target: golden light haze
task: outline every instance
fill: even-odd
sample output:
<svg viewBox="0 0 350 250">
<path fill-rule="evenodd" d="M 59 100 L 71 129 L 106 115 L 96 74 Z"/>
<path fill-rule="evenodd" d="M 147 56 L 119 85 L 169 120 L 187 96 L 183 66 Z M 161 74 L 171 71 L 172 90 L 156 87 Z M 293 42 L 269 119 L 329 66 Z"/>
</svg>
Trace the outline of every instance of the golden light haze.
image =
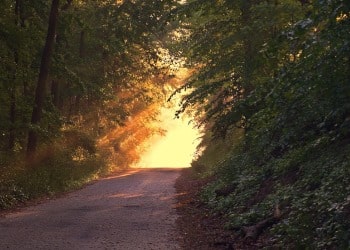
<svg viewBox="0 0 350 250">
<path fill-rule="evenodd" d="M 139 146 L 140 149 L 144 149 L 139 157 L 140 161 L 132 166 L 139 168 L 183 168 L 190 167 L 192 161 L 196 155 L 197 147 L 201 141 L 202 134 L 199 128 L 195 127 L 188 114 L 182 114 L 179 118 L 175 118 L 175 112 L 179 109 L 182 97 L 182 96 L 188 93 L 181 92 L 175 95 L 171 98 L 171 102 L 166 103 L 160 110 L 155 126 L 163 130 L 165 133 L 157 133 L 151 137 Z M 179 68 L 176 72 L 176 76 L 172 83 L 170 81 L 167 89 L 166 87 L 167 94 L 170 95 L 174 90 L 174 86 L 181 86 L 185 80 L 191 75 L 192 71 L 185 68 Z"/>
<path fill-rule="evenodd" d="M 195 155 L 197 147 L 201 140 L 201 134 L 198 128 L 195 128 L 190 118 L 184 115 L 178 119 L 174 118 L 181 97 L 178 95 L 175 101 L 175 105 L 171 105 L 171 107 L 162 107 L 159 117 L 161 128 L 166 131 L 164 135 L 155 135 L 147 141 L 148 150 L 140 157 L 142 159 L 133 167 L 148 168 L 182 168 L 189 167 Z"/>
</svg>

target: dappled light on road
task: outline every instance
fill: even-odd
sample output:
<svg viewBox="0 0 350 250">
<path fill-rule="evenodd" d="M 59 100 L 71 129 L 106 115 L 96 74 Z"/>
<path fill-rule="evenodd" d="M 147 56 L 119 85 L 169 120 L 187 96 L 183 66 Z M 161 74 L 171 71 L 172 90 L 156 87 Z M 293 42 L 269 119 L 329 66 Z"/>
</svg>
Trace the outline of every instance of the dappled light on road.
<svg viewBox="0 0 350 250">
<path fill-rule="evenodd" d="M 115 178 L 103 179 L 75 192 L 68 193 L 58 198 L 42 201 L 38 205 L 27 207 L 0 217 L 0 230 L 1 234 L 0 249 L 181 249 L 178 245 L 178 232 L 175 230 L 177 215 L 173 207 L 176 201 L 174 184 L 181 171 L 176 171 L 157 169 L 140 169 L 115 174 Z"/>
<path fill-rule="evenodd" d="M 134 174 L 138 172 L 137 170 L 132 170 L 134 171 L 129 171 L 125 173 L 121 174 L 114 175 L 102 178 L 100 179 L 107 180 L 121 178 L 129 176 Z"/>
</svg>

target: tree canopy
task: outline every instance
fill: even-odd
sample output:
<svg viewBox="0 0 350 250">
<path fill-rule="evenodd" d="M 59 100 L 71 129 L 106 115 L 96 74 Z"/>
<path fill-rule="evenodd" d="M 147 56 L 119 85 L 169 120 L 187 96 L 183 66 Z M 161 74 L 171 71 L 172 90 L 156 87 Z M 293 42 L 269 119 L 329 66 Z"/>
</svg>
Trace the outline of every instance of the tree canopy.
<svg viewBox="0 0 350 250">
<path fill-rule="evenodd" d="M 161 79 L 150 87 L 150 79 L 161 74 L 167 76 L 166 65 L 158 66 L 161 59 L 161 42 L 166 24 L 164 18 L 175 3 L 171 1 L 55 1 L 40 1 L 30 2 L 19 0 L 14 2 L 5 0 L 2 4 L 1 14 L 2 18 L 0 30 L 1 34 L 1 103 L 1 147 L 10 151 L 20 151 L 26 148 L 26 134 L 39 136 L 40 144 L 50 137 L 60 134 L 59 130 L 70 124 L 77 126 L 92 125 L 91 116 L 99 118 L 91 128 L 96 132 L 101 126 L 99 116 L 109 117 L 108 121 L 120 125 L 134 111 L 131 107 L 134 102 L 147 104 L 161 94 Z M 55 12 L 49 19 L 51 5 Z M 48 24 L 53 24 L 57 19 L 57 25 L 48 28 Z M 51 38 L 50 49 L 46 37 Z M 36 146 L 29 146 L 31 150 L 35 150 Z M 121 94 L 128 90 L 130 94 Z M 44 71 L 46 75 L 41 81 Z"/>
<path fill-rule="evenodd" d="M 192 0 L 183 1 L 167 0 L 60 0 L 44 1 L 2 0 L 0 12 L 0 170 L 2 174 L 0 185 L 13 188 L 8 192 L 22 200 L 27 179 L 34 179 L 29 185 L 35 191 L 34 181 L 44 177 L 45 192 L 50 192 L 54 176 L 62 175 L 61 186 L 68 179 L 75 180 L 78 171 L 98 171 L 93 167 L 98 159 L 113 157 L 124 160 L 123 166 L 128 166 L 130 159 L 138 158 L 134 150 L 126 151 L 125 146 L 136 148 L 141 139 L 156 132 L 144 125 L 148 119 L 153 119 L 164 96 L 166 83 L 172 78 L 177 68 L 186 66 L 192 73 L 185 84 L 176 90 L 174 94 L 189 89 L 176 116 L 188 111 L 206 132 L 202 155 L 193 163 L 201 172 L 213 174 L 218 178 L 205 189 L 203 196 L 211 207 L 226 216 L 228 228 L 248 234 L 245 229 L 254 229 L 269 217 L 274 220 L 252 238 L 269 236 L 273 247 L 333 249 L 349 248 L 350 195 L 349 191 L 350 82 L 350 2 L 343 0 L 222 0 L 214 1 Z M 27 150 L 28 157 L 23 176 L 32 178 L 10 178 L 19 174 L 8 170 L 13 157 L 21 159 Z M 41 165 L 57 167 L 43 172 L 28 167 Z M 220 153 L 207 160 L 220 145 Z M 95 148 L 102 145 L 110 150 L 99 151 Z M 121 127 L 131 123 L 132 131 Z M 274 214 L 275 209 L 279 211 L 278 218 Z M 63 175 L 57 166 L 66 171 Z M 92 168 L 83 168 L 84 163 Z"/>
<path fill-rule="evenodd" d="M 168 0 L 161 1 L 69 0 L 35 1 L 11 0 L 2 0 L 0 14 L 0 197 L 0 208 L 10 206 L 19 201 L 74 188 L 99 175 L 117 168 L 126 168 L 139 158 L 136 146 L 153 134 L 162 132 L 157 128 L 148 125 L 156 118 L 157 110 L 165 98 L 165 83 L 173 74 L 165 55 L 167 50 L 164 46 L 164 37 L 169 28 L 169 13 L 177 6 L 177 2 Z"/>
<path fill-rule="evenodd" d="M 235 149 L 230 154 L 217 161 L 215 172 L 221 177 L 207 191 L 208 202 L 216 209 L 225 212 L 229 221 L 229 227 L 235 229 L 252 228 L 264 219 L 271 216 L 275 207 L 282 212 L 282 216 L 275 220 L 270 231 L 275 241 L 274 245 L 280 247 L 285 244 L 290 247 L 307 248 L 348 247 L 348 233 L 349 169 L 350 91 L 349 87 L 350 59 L 349 48 L 350 6 L 348 2 L 340 0 L 328 1 L 301 1 L 291 0 L 269 1 L 190 1 L 178 10 L 185 36 L 180 43 L 181 52 L 195 72 L 183 88 L 194 88 L 184 99 L 181 112 L 192 107 L 200 116 L 199 122 L 212 130 L 215 138 L 228 136 Z M 207 159 L 212 149 L 212 141 L 206 145 L 202 158 Z M 239 128 L 243 133 L 243 139 L 231 138 Z M 220 196 L 223 187 L 231 191 Z M 205 162 L 199 158 L 197 165 Z"/>
</svg>

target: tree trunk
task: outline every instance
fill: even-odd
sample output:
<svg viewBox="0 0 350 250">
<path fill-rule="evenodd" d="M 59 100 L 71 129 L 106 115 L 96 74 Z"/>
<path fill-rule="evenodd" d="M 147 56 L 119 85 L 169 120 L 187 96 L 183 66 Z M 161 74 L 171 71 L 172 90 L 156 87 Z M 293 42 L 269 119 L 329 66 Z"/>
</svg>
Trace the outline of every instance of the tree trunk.
<svg viewBox="0 0 350 250">
<path fill-rule="evenodd" d="M 252 76 L 254 69 L 254 56 L 255 58 L 254 51 L 252 42 L 252 38 L 251 38 L 249 33 L 245 33 L 243 36 L 244 61 L 243 75 L 244 77 L 244 95 L 247 96 L 253 89 L 252 80 Z M 243 27 L 247 27 L 251 25 L 251 16 L 252 0 L 246 0 L 242 2 L 241 9 L 241 15 L 242 25 Z"/>
<path fill-rule="evenodd" d="M 46 40 L 41 60 L 40 70 L 35 95 L 35 99 L 33 108 L 31 121 L 31 125 L 35 127 L 39 125 L 41 119 L 44 100 L 45 98 L 45 89 L 48 76 L 49 68 L 55 37 L 56 28 L 58 16 L 59 0 L 52 0 L 51 9 L 49 19 L 49 23 Z M 27 154 L 28 159 L 32 158 L 35 154 L 37 146 L 38 135 L 36 130 L 31 128 L 28 135 Z"/>
<path fill-rule="evenodd" d="M 15 65 L 17 65 L 15 69 L 14 69 L 12 86 L 10 90 L 10 104 L 9 115 L 10 121 L 9 132 L 8 145 L 7 149 L 10 151 L 14 149 L 16 137 L 15 133 L 16 113 L 16 90 L 17 72 L 17 68 L 19 63 L 19 59 L 18 50 L 16 47 L 14 50 L 14 57 Z M 16 0 L 15 3 L 14 9 L 15 17 L 15 24 L 19 27 L 24 27 L 24 22 L 22 16 L 22 0 Z"/>
<path fill-rule="evenodd" d="M 276 204 L 274 209 L 273 216 L 270 217 L 261 221 L 254 225 L 246 227 L 243 227 L 242 229 L 245 235 L 245 239 L 256 241 L 257 239 L 264 230 L 279 222 L 280 221 L 282 217 L 282 213 L 281 212 L 278 204 Z"/>
<path fill-rule="evenodd" d="M 85 32 L 83 29 L 80 34 L 80 39 L 79 54 L 80 58 L 84 58 L 85 56 Z"/>
<path fill-rule="evenodd" d="M 56 80 L 52 80 L 51 89 L 51 93 L 52 101 L 53 105 L 57 108 L 59 108 L 59 104 L 60 94 L 59 96 L 60 91 L 59 86 L 59 82 Z"/>
<path fill-rule="evenodd" d="M 10 121 L 9 133 L 8 144 L 8 150 L 10 151 L 14 149 L 15 143 L 15 131 L 16 113 L 16 90 L 15 86 L 13 86 L 10 91 L 11 91 L 10 96 L 11 103 L 10 104 L 10 109 L 9 113 Z"/>
</svg>

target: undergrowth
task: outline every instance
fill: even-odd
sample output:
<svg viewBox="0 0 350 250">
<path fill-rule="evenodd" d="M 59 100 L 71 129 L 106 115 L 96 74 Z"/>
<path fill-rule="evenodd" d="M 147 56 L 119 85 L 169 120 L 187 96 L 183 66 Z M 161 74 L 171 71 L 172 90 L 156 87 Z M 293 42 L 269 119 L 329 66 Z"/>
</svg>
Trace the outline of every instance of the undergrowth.
<svg viewBox="0 0 350 250">
<path fill-rule="evenodd" d="M 195 171 L 197 173 L 203 177 L 208 176 L 215 174 L 217 169 L 217 165 L 223 161 L 230 156 L 235 148 L 243 138 L 243 130 L 238 129 L 228 133 L 225 139 L 213 139 L 211 134 L 208 129 L 206 133 L 202 139 L 201 143 L 198 147 L 198 158 L 192 162 L 192 167 Z"/>
<path fill-rule="evenodd" d="M 254 148 L 250 150 L 245 149 L 244 142 L 227 149 L 231 153 L 227 154 L 210 167 L 209 171 L 217 176 L 216 180 L 207 186 L 202 193 L 202 197 L 213 210 L 223 215 L 227 220 L 226 228 L 242 233 L 243 228 L 255 225 L 266 218 L 272 217 L 277 206 L 282 216 L 275 224 L 267 228 L 261 236 L 268 237 L 268 247 L 291 249 L 347 249 L 350 245 L 350 146 L 346 139 L 334 141 L 326 136 L 307 142 L 286 152 L 279 157 L 268 157 L 263 163 L 257 164 L 260 160 L 255 156 Z M 207 146 L 207 153 L 218 146 L 212 143 Z M 198 159 L 194 166 L 208 157 L 205 153 Z M 222 194 L 222 190 L 229 188 L 229 192 Z"/>
<path fill-rule="evenodd" d="M 94 140 L 88 135 L 76 131 L 73 133 L 68 133 L 61 139 L 45 146 L 40 149 L 36 161 L 28 165 L 20 154 L 13 154 L 11 157 L 1 156 L 2 161 L 0 167 L 0 209 L 8 209 L 19 203 L 29 200 L 46 196 L 50 196 L 78 188 L 101 175 L 105 174 L 107 170 L 106 163 L 94 146 Z"/>
<path fill-rule="evenodd" d="M 18 152 L 10 154 L 0 152 L 0 210 L 4 209 L 8 209 L 19 203 L 38 198 L 56 195 L 60 193 L 76 189 L 93 180 L 108 173 L 118 170 L 127 168 L 137 161 L 142 150 L 136 148 L 151 136 L 156 133 L 160 133 L 160 128 L 152 125 L 152 121 L 154 121 L 158 111 L 158 106 L 154 105 L 149 107 L 136 115 L 122 126 L 113 127 L 108 130 L 102 135 L 98 136 L 82 128 L 74 127 L 64 127 L 60 135 L 46 141 L 37 152 L 36 159 L 30 163 L 26 162 L 23 153 Z"/>
</svg>

